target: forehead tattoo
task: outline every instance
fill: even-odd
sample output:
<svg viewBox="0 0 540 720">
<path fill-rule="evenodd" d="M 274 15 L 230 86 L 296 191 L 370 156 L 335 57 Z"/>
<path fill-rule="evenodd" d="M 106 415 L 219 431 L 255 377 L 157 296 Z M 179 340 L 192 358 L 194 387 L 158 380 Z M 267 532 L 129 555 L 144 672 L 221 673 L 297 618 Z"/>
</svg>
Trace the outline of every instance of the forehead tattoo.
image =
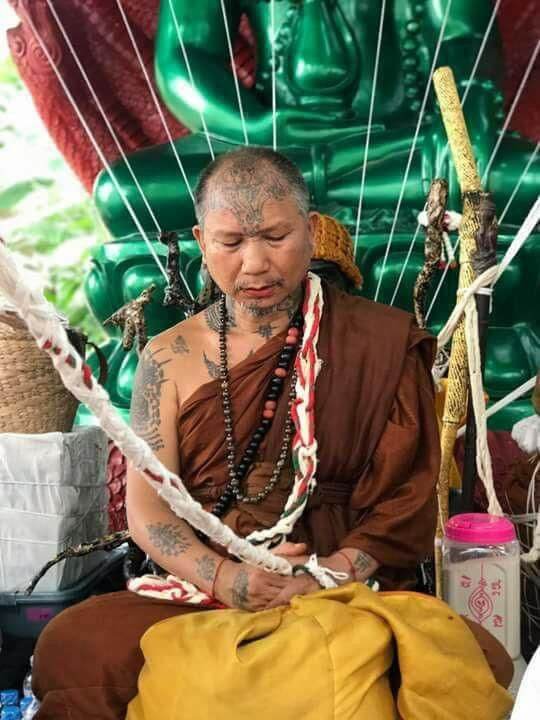
<svg viewBox="0 0 540 720">
<path fill-rule="evenodd" d="M 207 192 L 205 215 L 209 210 L 228 209 L 233 213 L 246 235 L 256 234 L 261 225 L 263 217 L 263 206 L 267 200 L 284 200 L 289 192 L 288 182 L 268 163 L 242 158 L 238 158 L 227 163 L 212 180 Z"/>
</svg>

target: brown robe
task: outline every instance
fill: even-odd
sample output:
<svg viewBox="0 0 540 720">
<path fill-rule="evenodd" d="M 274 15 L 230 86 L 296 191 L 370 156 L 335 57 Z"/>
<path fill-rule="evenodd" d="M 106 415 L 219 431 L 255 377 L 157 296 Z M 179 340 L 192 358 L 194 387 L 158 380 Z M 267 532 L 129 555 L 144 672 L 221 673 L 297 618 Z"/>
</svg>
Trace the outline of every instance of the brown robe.
<svg viewBox="0 0 540 720">
<path fill-rule="evenodd" d="M 431 551 L 436 516 L 434 491 L 439 461 L 439 445 L 430 372 L 435 342 L 413 325 L 412 315 L 325 287 L 325 307 L 317 352 L 324 362 L 316 387 L 316 434 L 319 445 L 318 487 L 291 539 L 307 541 L 311 549 L 323 555 L 343 546 L 363 549 L 383 565 L 378 574 L 384 587 L 406 587 L 412 585 L 416 563 Z M 43 703 L 36 720 L 111 720 L 124 718 L 127 703 L 136 693 L 137 678 L 144 660 L 138 643 L 145 630 L 157 621 L 193 610 L 123 592 L 94 598 L 68 609 L 51 621 L 40 636 L 34 659 L 34 690 Z M 209 507 L 215 502 L 226 480 L 224 437 L 217 380 L 201 386 L 181 408 L 179 433 L 181 474 L 194 497 Z M 260 418 L 264 396 L 284 334 L 272 338 L 259 351 L 230 370 L 236 445 L 241 451 Z M 255 528 L 273 524 L 281 511 L 293 478 L 285 472 L 280 485 L 261 505 L 233 507 L 224 520 L 244 536 Z M 271 430 L 261 448 L 260 457 L 248 479 L 249 490 L 256 491 L 269 477 L 280 447 L 286 409 L 286 395 L 284 391 Z"/>
<path fill-rule="evenodd" d="M 439 437 L 435 411 L 431 369 L 435 348 L 434 339 L 415 326 L 412 315 L 325 286 L 325 304 L 317 354 L 324 361 L 316 385 L 316 432 L 319 460 L 316 489 L 290 539 L 307 542 L 310 550 L 324 556 L 343 546 L 361 549 L 375 558 L 382 566 L 377 575 L 385 590 L 413 586 L 416 564 L 432 551 L 436 517 L 435 487 L 439 465 Z M 179 422 L 180 463 L 182 475 L 191 494 L 209 510 L 223 491 L 227 476 L 219 380 L 201 386 L 182 406 Z M 261 349 L 230 370 L 230 380 L 236 447 L 245 448 L 261 416 L 264 398 L 285 333 L 272 337 Z M 260 527 L 273 526 L 291 489 L 292 471 L 284 472 L 278 486 L 260 505 L 242 504 L 231 509 L 223 520 L 242 536 Z M 287 408 L 287 390 L 283 390 L 274 421 L 245 485 L 250 494 L 262 489 L 270 477 L 280 451 Z"/>
</svg>

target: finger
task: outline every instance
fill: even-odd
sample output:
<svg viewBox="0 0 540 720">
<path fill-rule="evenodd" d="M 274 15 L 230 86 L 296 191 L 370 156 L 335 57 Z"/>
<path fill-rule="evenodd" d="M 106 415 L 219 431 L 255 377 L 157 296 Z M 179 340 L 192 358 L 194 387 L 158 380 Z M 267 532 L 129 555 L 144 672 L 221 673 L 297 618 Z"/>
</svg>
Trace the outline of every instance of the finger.
<svg viewBox="0 0 540 720">
<path fill-rule="evenodd" d="M 272 552 L 277 555 L 286 557 L 289 556 L 296 556 L 306 554 L 307 550 L 307 545 L 304 543 L 283 543 L 283 544 L 274 549 Z"/>
</svg>

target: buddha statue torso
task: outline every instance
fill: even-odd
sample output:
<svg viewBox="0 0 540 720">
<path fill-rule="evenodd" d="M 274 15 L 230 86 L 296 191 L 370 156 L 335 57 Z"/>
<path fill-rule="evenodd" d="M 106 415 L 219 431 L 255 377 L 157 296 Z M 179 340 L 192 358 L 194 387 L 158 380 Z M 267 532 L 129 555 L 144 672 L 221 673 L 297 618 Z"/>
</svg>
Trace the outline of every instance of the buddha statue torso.
<svg viewBox="0 0 540 720">
<path fill-rule="evenodd" d="M 374 0 L 368 4 L 349 0 L 278 0 L 275 3 L 275 21 L 276 93 L 278 106 L 322 109 L 355 118 L 367 118 L 373 78 L 374 62 L 382 0 Z M 257 39 L 257 89 L 266 104 L 271 104 L 272 66 L 272 31 L 270 2 L 266 0 L 251 0 L 240 5 L 248 17 Z M 384 52 L 381 54 L 378 73 L 377 114 L 379 120 L 395 112 L 404 98 L 402 71 L 392 60 L 399 52 L 399 44 L 393 28 L 386 27 Z M 394 25 L 391 14 L 384 22 Z M 412 30 L 418 30 L 418 23 L 411 23 Z"/>
</svg>

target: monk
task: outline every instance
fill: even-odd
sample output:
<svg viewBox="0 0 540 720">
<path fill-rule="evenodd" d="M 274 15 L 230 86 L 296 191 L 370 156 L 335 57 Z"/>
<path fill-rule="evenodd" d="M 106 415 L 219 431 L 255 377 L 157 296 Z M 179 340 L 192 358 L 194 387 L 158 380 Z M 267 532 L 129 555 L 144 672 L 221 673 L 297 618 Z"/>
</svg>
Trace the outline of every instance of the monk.
<svg viewBox="0 0 540 720">
<path fill-rule="evenodd" d="M 193 228 L 207 271 L 225 296 L 215 304 L 154 338 L 143 352 L 136 375 L 131 412 L 131 424 L 167 467 L 180 475 L 192 496 L 242 536 L 275 525 L 293 483 L 290 452 L 293 367 L 290 360 L 301 337 L 303 282 L 310 263 L 319 216 L 310 210 L 308 190 L 300 172 L 286 157 L 265 148 L 248 147 L 219 157 L 202 174 L 196 192 L 197 225 Z M 439 440 L 430 372 L 435 350 L 434 339 L 415 326 L 412 315 L 324 285 L 324 306 L 317 352 L 323 363 L 315 389 L 316 434 L 318 445 L 317 487 L 287 541 L 274 550 L 296 564 L 304 564 L 308 554 L 316 553 L 320 565 L 343 573 L 341 582 L 377 580 L 382 589 L 414 588 L 417 563 L 431 552 L 436 520 L 435 484 L 439 465 Z M 48 625 L 38 641 L 34 663 L 34 691 L 42 703 L 37 720 L 121 719 L 137 690 L 137 678 L 143 663 L 139 640 L 151 624 L 195 609 L 122 591 L 93 598 L 63 612 Z M 177 517 L 137 471 L 129 470 L 127 486 L 128 523 L 134 541 L 167 573 L 186 579 L 228 607 L 257 611 L 287 604 L 292 597 L 321 589 L 309 573 L 290 578 L 272 574 L 229 557 Z"/>
</svg>

